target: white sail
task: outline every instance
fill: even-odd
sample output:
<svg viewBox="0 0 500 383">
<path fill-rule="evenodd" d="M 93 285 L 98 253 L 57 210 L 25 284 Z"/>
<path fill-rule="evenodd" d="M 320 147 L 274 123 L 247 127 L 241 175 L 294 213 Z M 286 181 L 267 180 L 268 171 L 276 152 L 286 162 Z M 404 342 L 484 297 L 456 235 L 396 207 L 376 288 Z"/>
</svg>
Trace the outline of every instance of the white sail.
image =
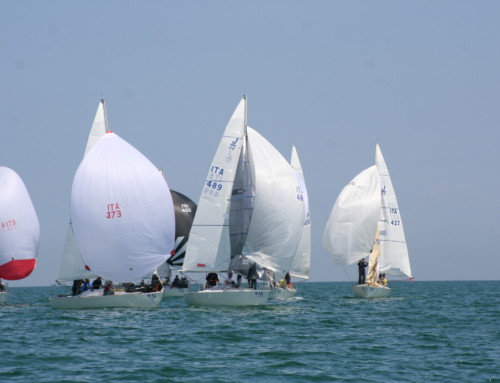
<svg viewBox="0 0 500 383">
<path fill-rule="evenodd" d="M 24 278 L 31 274 L 36 265 L 36 257 L 38 252 L 40 233 L 39 221 L 27 190 L 23 182 L 17 173 L 11 169 L 6 167 L 0 167 L 0 278 L 10 280 L 16 280 Z"/>
<path fill-rule="evenodd" d="M 380 220 L 379 224 L 380 230 L 380 239 L 381 255 L 379 261 L 379 272 L 391 275 L 396 275 L 412 277 L 410 266 L 408 253 L 400 211 L 388 169 L 381 152 L 379 145 L 376 145 L 376 151 L 375 162 L 380 176 L 381 188 L 382 208 L 380 214 Z"/>
<path fill-rule="evenodd" d="M 71 223 L 68 226 L 61 265 L 58 281 L 69 281 L 88 278 L 94 278 L 98 276 L 85 267 L 75 240 Z"/>
<path fill-rule="evenodd" d="M 276 273 L 277 280 L 290 270 L 302 234 L 305 212 L 303 200 L 297 199 L 297 190 L 298 184 L 296 174 L 287 161 L 268 141 L 252 128 L 248 127 L 248 140 L 255 171 L 255 198 L 250 226 L 243 250 L 243 255 L 249 260 L 255 262 L 261 266 Z"/>
<path fill-rule="evenodd" d="M 234 180 L 245 136 L 245 125 L 246 99 L 242 98 L 227 125 L 211 165 L 199 200 L 197 209 L 191 230 L 183 266 L 183 271 L 190 271 L 203 272 L 228 270 L 231 254 L 231 250 L 229 234 L 229 212 Z"/>
<path fill-rule="evenodd" d="M 99 104 L 87 142 L 84 155 L 86 155 L 93 147 L 97 143 L 100 138 L 106 134 L 107 130 L 106 109 L 105 110 L 104 100 L 101 100 Z"/>
<path fill-rule="evenodd" d="M 304 204 L 305 214 L 304 223 L 301 237 L 290 272 L 291 276 L 304 279 L 309 279 L 311 251 L 311 223 L 307 189 L 305 184 L 305 180 L 302 168 L 295 146 L 293 146 L 290 164 L 297 174 L 297 178 L 299 185 L 299 189 L 297 189 L 297 198 L 303 200 Z"/>
<path fill-rule="evenodd" d="M 93 278 L 97 276 L 86 268 L 81 257 L 78 247 L 75 241 L 71 221 L 68 225 L 66 238 L 58 281 L 69 281 L 78 279 Z M 84 156 L 90 151 L 100 138 L 106 134 L 107 130 L 107 125 L 106 112 L 104 100 L 100 100 L 88 138 L 84 154 Z"/>
<path fill-rule="evenodd" d="M 171 195 L 165 179 L 150 161 L 136 149 L 114 133 L 109 132 L 101 138 L 84 158 L 77 171 L 73 183 L 71 198 L 71 218 L 75 238 L 84 261 L 94 273 L 116 282 L 136 281 L 149 274 L 168 258 L 174 246 L 175 216 Z"/>
<path fill-rule="evenodd" d="M 335 203 L 326 226 L 323 238 L 323 247 L 332 254 L 333 262 L 337 264 L 348 265 L 368 256 L 374 244 L 378 221 L 380 216 L 381 201 L 380 190 L 380 182 L 377 167 L 372 166 L 359 174 L 343 189 Z"/>
</svg>

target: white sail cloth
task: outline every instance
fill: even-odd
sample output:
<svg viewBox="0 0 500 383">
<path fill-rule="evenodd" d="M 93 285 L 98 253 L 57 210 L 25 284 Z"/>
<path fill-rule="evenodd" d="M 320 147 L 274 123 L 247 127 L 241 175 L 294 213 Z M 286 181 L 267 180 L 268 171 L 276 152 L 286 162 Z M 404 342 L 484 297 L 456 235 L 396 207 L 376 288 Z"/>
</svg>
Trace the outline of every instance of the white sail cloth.
<svg viewBox="0 0 500 383">
<path fill-rule="evenodd" d="M 27 190 L 22 180 L 16 172 L 9 168 L 5 167 L 0 167 L 0 278 L 11 280 L 16 280 L 25 278 L 32 272 L 35 267 L 39 244 L 40 234 L 40 228 L 38 218 Z"/>
<path fill-rule="evenodd" d="M 208 172 L 198 204 L 191 231 L 183 266 L 183 271 L 227 271 L 231 260 L 231 250 L 229 234 L 229 212 L 234 180 L 244 140 L 245 130 L 245 106 L 246 100 L 242 99 L 235 110 L 226 127 Z"/>
<path fill-rule="evenodd" d="M 295 172 L 284 158 L 270 143 L 254 130 L 248 127 L 245 136 L 246 114 L 246 99 L 242 98 L 226 128 L 210 168 L 199 202 L 191 231 L 183 267 L 183 271 L 225 271 L 232 267 L 243 267 L 240 256 L 244 257 L 246 262 L 254 262 L 266 269 L 273 271 L 278 276 L 287 272 L 291 267 L 302 232 L 305 212 L 303 200 L 297 199 L 297 178 Z M 231 254 L 229 219 L 233 191 L 233 186 L 243 145 L 252 163 L 248 168 L 255 173 L 249 179 L 254 180 L 255 185 L 246 185 L 255 190 L 255 194 L 247 196 L 253 199 L 252 211 L 248 231 L 244 233 L 244 244 L 241 254 Z M 250 218 L 248 211 L 241 212 Z"/>
<path fill-rule="evenodd" d="M 391 275 L 412 277 L 407 246 L 399 207 L 388 169 L 379 146 L 380 145 L 376 145 L 376 151 L 375 162 L 378 169 L 381 186 L 382 209 L 381 209 L 379 225 L 380 231 L 380 247 L 381 255 L 379 261 L 379 272 Z"/>
<path fill-rule="evenodd" d="M 358 174 L 341 192 L 334 205 L 326 226 L 323 239 L 323 247 L 331 253 L 333 262 L 342 265 L 348 265 L 368 256 L 373 246 L 377 229 L 381 206 L 380 183 L 377 167 L 373 166 Z"/>
<path fill-rule="evenodd" d="M 114 133 L 108 132 L 105 136 L 100 138 L 91 151 L 87 153 L 79 167 L 74 178 L 71 198 L 71 218 L 75 238 L 85 264 L 96 274 L 116 282 L 136 281 L 154 270 L 168 258 L 174 246 L 175 216 L 171 195 L 165 179 L 150 161 L 136 149 Z"/>
<path fill-rule="evenodd" d="M 311 251 L 311 222 L 307 187 L 306 189 L 305 180 L 301 164 L 295 146 L 293 146 L 290 164 L 296 172 L 299 187 L 297 190 L 297 198 L 302 200 L 304 203 L 305 215 L 303 228 L 301 237 L 291 269 L 290 270 L 290 275 L 296 277 L 296 278 L 309 279 Z"/>
<path fill-rule="evenodd" d="M 67 229 L 66 240 L 64 246 L 63 254 L 58 281 L 70 281 L 78 279 L 93 278 L 97 277 L 97 275 L 86 268 L 81 257 L 79 250 L 74 238 L 73 228 L 70 221 Z M 89 152 L 98 141 L 102 137 L 107 133 L 107 127 L 106 114 L 104 100 L 100 100 L 94 119 L 91 130 L 88 137 L 86 146 L 84 156 Z"/>
</svg>

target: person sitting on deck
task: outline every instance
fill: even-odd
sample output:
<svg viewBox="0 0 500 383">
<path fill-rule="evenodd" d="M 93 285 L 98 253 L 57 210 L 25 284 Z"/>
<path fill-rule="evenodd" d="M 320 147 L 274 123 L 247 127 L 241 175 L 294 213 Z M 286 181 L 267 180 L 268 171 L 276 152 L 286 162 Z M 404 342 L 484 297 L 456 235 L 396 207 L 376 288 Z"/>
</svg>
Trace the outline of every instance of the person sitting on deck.
<svg viewBox="0 0 500 383">
<path fill-rule="evenodd" d="M 205 288 L 208 288 L 216 286 L 220 284 L 219 279 L 217 273 L 209 273 L 206 277 L 206 281 Z"/>
<path fill-rule="evenodd" d="M 92 290 L 100 289 L 102 286 L 102 278 L 100 277 L 98 277 L 93 281 L 92 286 Z"/>
<path fill-rule="evenodd" d="M 180 286 L 181 281 L 180 280 L 178 275 L 176 275 L 171 285 L 171 288 L 179 288 Z"/>
<path fill-rule="evenodd" d="M 113 289 L 113 286 L 112 281 L 108 280 L 107 280 L 104 286 L 104 290 L 103 295 L 114 295 L 115 293 Z"/>
<path fill-rule="evenodd" d="M 235 283 L 232 278 L 233 276 L 233 274 L 230 270 L 227 274 L 227 278 L 224 281 L 224 285 L 234 287 L 235 285 Z"/>
</svg>

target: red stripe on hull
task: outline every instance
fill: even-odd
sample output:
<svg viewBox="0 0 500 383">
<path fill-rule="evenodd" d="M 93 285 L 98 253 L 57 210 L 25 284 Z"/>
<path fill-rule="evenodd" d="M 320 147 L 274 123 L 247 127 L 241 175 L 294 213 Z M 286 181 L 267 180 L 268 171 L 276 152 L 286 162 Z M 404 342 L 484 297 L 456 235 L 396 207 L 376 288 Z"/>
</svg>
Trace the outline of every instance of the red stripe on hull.
<svg viewBox="0 0 500 383">
<path fill-rule="evenodd" d="M 36 259 L 27 259 L 23 260 L 13 260 L 5 264 L 0 266 L 0 278 L 8 280 L 17 280 L 25 278 L 31 274 L 34 269 L 36 265 Z"/>
</svg>

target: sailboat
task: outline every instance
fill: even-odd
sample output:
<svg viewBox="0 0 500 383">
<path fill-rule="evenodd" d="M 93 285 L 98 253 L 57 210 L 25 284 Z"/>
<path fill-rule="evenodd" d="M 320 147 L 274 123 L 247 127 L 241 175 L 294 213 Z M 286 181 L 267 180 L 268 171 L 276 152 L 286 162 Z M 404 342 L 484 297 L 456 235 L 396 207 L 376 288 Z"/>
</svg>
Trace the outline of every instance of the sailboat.
<svg viewBox="0 0 500 383">
<path fill-rule="evenodd" d="M 188 305 L 201 306 L 242 306 L 266 304 L 270 295 L 269 280 L 282 277 L 291 268 L 303 230 L 304 212 L 304 201 L 297 199 L 297 176 L 283 156 L 258 132 L 247 126 L 247 98 L 243 97 L 228 123 L 209 170 L 199 201 L 184 260 L 183 271 L 213 273 L 232 272 L 246 277 L 250 281 L 254 280 L 267 281 L 266 286 L 254 284 L 254 288 L 222 286 L 184 293 L 184 299 Z"/>
<path fill-rule="evenodd" d="M 19 280 L 28 277 L 32 272 L 36 265 L 36 259 L 39 247 L 40 231 L 39 223 L 36 212 L 24 183 L 17 173 L 11 169 L 6 167 L 0 167 L 0 279 L 11 280 Z M 7 292 L 3 288 L 0 292 L 0 303 L 4 303 L 7 299 Z"/>
<path fill-rule="evenodd" d="M 126 283 L 137 281 L 152 273 L 157 267 L 169 257 L 174 245 L 175 219 L 173 205 L 169 188 L 163 176 L 145 156 L 113 132 L 106 129 L 106 134 L 98 138 L 92 147 L 86 154 L 75 175 L 73 183 L 71 199 L 71 223 L 75 241 L 85 267 L 92 272 L 110 281 Z M 50 299 L 51 307 L 64 309 L 118 307 L 151 308 L 158 306 L 163 295 L 162 291 L 143 292 L 139 291 L 129 292 L 117 289 L 112 295 L 104 295 L 100 289 L 73 296 L 54 297 Z M 97 111 L 106 124 L 104 103 L 102 100 Z"/>
<path fill-rule="evenodd" d="M 304 280 L 308 280 L 309 278 L 311 251 L 311 221 L 307 189 L 305 184 L 305 180 L 302 168 L 297 151 L 295 146 L 293 146 L 290 164 L 296 173 L 298 183 L 297 194 L 297 198 L 304 202 L 305 216 L 301 238 L 297 248 L 293 263 L 288 276 Z M 288 299 L 294 297 L 297 291 L 295 287 L 288 285 L 281 287 L 279 286 L 273 290 L 272 296 L 277 299 Z"/>
<path fill-rule="evenodd" d="M 376 144 L 375 165 L 359 173 L 341 192 L 334 205 L 325 229 L 323 240 L 323 247 L 332 254 L 333 262 L 342 265 L 352 264 L 362 259 L 369 258 L 369 265 L 368 276 L 364 284 L 354 285 L 352 289 L 355 296 L 359 298 L 381 298 L 390 296 L 392 290 L 379 280 L 379 276 L 391 275 L 412 278 L 408 252 L 399 208 L 389 172 L 378 144 Z"/>
<path fill-rule="evenodd" d="M 163 298 L 172 297 L 182 297 L 187 290 L 187 286 L 178 287 L 172 285 L 172 269 L 177 270 L 181 268 L 183 264 L 190 230 L 193 222 L 197 206 L 195 202 L 185 195 L 172 189 L 171 191 L 175 212 L 175 248 L 171 255 L 157 270 L 157 275 L 162 279 L 171 282 L 165 286 Z"/>
</svg>

